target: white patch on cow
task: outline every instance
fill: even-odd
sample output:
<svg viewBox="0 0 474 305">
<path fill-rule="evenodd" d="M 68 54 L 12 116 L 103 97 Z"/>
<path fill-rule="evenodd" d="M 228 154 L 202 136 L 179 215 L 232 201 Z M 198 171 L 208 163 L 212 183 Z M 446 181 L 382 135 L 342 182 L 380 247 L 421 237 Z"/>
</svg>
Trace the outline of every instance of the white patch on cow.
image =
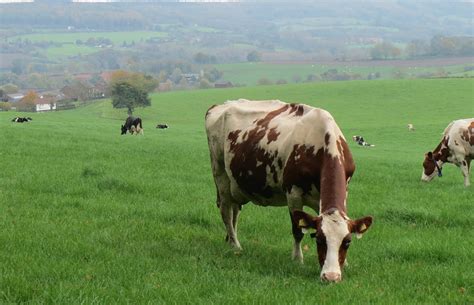
<svg viewBox="0 0 474 305">
<path fill-rule="evenodd" d="M 346 236 L 350 233 L 348 227 L 346 219 L 342 216 L 338 210 L 329 215 L 325 214 L 322 215 L 322 222 L 321 226 L 322 230 L 326 238 L 327 248 L 326 260 L 325 261 L 321 271 L 321 278 L 326 273 L 330 273 L 332 272 L 341 275 L 341 269 L 339 263 L 339 249 L 344 238 Z"/>
</svg>

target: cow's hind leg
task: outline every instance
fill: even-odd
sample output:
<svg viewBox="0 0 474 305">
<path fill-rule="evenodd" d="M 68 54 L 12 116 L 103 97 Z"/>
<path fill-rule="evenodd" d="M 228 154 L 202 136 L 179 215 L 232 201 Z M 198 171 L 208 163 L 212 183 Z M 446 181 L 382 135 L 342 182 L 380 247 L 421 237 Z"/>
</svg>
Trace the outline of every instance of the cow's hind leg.
<svg viewBox="0 0 474 305">
<path fill-rule="evenodd" d="M 211 162 L 217 191 L 217 205 L 220 210 L 220 213 L 227 232 L 226 241 L 235 248 L 240 250 L 241 247 L 237 237 L 236 229 L 240 210 L 240 205 L 232 197 L 230 189 L 230 181 L 224 169 L 224 165 L 222 163 L 215 161 L 218 158 L 211 158 Z"/>
<path fill-rule="evenodd" d="M 230 245 L 236 249 L 240 250 L 242 249 L 239 241 L 237 237 L 236 227 L 238 216 L 239 205 L 231 200 L 224 200 L 220 202 L 220 210 L 223 222 L 226 228 L 227 233 L 226 240 Z"/>
</svg>

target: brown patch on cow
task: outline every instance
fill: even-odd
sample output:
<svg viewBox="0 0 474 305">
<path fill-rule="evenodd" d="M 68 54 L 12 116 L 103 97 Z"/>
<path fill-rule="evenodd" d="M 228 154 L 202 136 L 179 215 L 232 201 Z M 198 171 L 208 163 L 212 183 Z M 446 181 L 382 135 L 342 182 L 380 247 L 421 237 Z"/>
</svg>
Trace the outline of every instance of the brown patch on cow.
<svg viewBox="0 0 474 305">
<path fill-rule="evenodd" d="M 267 166 L 270 170 L 271 176 L 275 184 L 278 184 L 278 173 L 274 161 L 279 152 L 270 152 L 259 146 L 259 144 L 266 134 L 268 140 L 267 144 L 277 140 L 279 135 L 275 128 L 268 130 L 270 122 L 277 116 L 286 111 L 290 106 L 287 105 L 270 112 L 262 118 L 254 121 L 255 127 L 245 132 L 241 143 L 231 142 L 230 151 L 235 154 L 230 163 L 230 168 L 234 178 L 241 189 L 250 195 L 257 194 L 267 198 L 273 197 L 273 189 L 267 183 Z M 235 134 L 231 133 L 228 137 L 235 137 Z"/>
<path fill-rule="evenodd" d="M 351 234 L 348 234 L 343 240 L 340 246 L 339 251 L 339 263 L 341 268 L 343 267 L 346 257 L 348 249 L 350 245 L 351 239 Z"/>
<path fill-rule="evenodd" d="M 270 112 L 263 118 L 259 120 L 256 120 L 255 124 L 264 128 L 267 129 L 269 124 L 275 117 L 284 112 L 289 108 L 289 105 L 288 104 L 280 108 Z"/>
<path fill-rule="evenodd" d="M 289 113 L 289 114 L 294 113 L 295 116 L 302 116 L 304 113 L 304 106 L 299 104 L 291 103 L 290 105 L 291 109 Z"/>
<path fill-rule="evenodd" d="M 321 177 L 320 194 L 321 204 L 320 209 L 322 213 L 332 208 L 336 208 L 343 214 L 347 214 L 346 208 L 344 204 L 346 197 L 346 168 L 345 170 L 346 165 L 341 162 L 340 158 L 333 158 L 325 149 L 323 156 L 323 163 L 321 169 Z M 347 165 L 347 167 L 351 167 L 351 165 Z M 349 159 L 352 159 L 351 155 Z"/>
<path fill-rule="evenodd" d="M 212 105 L 207 111 L 205 115 L 205 119 L 207 119 L 208 115 L 209 115 L 211 110 L 217 106 L 219 105 Z"/>
<path fill-rule="evenodd" d="M 432 174 L 435 169 L 435 166 L 433 161 L 431 160 L 433 159 L 436 161 L 441 161 L 445 164 L 448 160 L 449 155 L 450 157 L 450 150 L 448 146 L 449 137 L 447 136 L 446 135 L 433 151 L 432 153 L 431 152 L 425 155 L 425 159 L 423 163 L 424 171 L 424 173 L 428 176 Z M 430 153 L 433 154 L 431 156 Z"/>
<path fill-rule="evenodd" d="M 462 132 L 461 137 L 464 141 L 468 142 L 471 146 L 474 146 L 474 122 L 471 122 L 469 126 Z"/>
<path fill-rule="evenodd" d="M 231 132 L 230 132 L 227 137 L 230 142 L 230 147 L 232 151 L 235 148 L 237 140 L 241 131 L 242 130 L 236 130 Z"/>
<path fill-rule="evenodd" d="M 343 214 L 347 213 L 344 204 L 346 197 L 346 184 L 347 178 L 352 176 L 355 170 L 355 165 L 347 144 L 342 137 L 338 141 L 342 151 L 343 157 L 339 158 L 335 158 L 330 155 L 327 149 L 323 147 L 315 152 L 314 146 L 298 145 L 294 145 L 293 150 L 290 155 L 283 171 L 283 190 L 290 193 L 294 185 L 301 188 L 304 194 L 309 194 L 313 184 L 320 194 L 321 202 L 321 211 L 324 212 L 332 208 L 336 208 Z M 325 141 L 328 142 L 329 134 L 326 134 Z"/>
<path fill-rule="evenodd" d="M 330 135 L 328 132 L 326 132 L 325 137 L 325 143 L 327 147 L 329 145 Z"/>
<path fill-rule="evenodd" d="M 322 268 L 326 259 L 327 251 L 327 247 L 326 236 L 322 232 L 321 223 L 319 223 L 318 226 L 316 236 L 316 241 L 318 257 L 318 261 L 321 268 Z"/>
<path fill-rule="evenodd" d="M 346 142 L 343 137 L 340 136 L 337 142 L 338 151 L 342 157 L 341 161 L 344 165 L 344 169 L 346 176 L 346 180 L 350 177 L 352 177 L 355 171 L 355 163 L 351 154 L 348 146 Z"/>
<path fill-rule="evenodd" d="M 314 150 L 314 146 L 298 145 L 294 145 L 293 149 L 286 163 L 283 173 L 283 182 L 282 187 L 287 193 L 291 192 L 293 185 L 301 188 L 305 194 L 310 193 L 313 184 L 319 192 L 320 186 L 320 175 L 323 159 L 324 149 L 320 148 L 316 153 Z"/>
<path fill-rule="evenodd" d="M 434 172 L 435 168 L 436 168 L 434 163 L 432 160 L 432 156 L 433 156 L 432 152 L 428 152 L 430 153 L 425 154 L 425 158 L 423 162 L 424 174 L 428 176 L 429 176 Z"/>
<path fill-rule="evenodd" d="M 276 128 L 271 128 L 268 133 L 267 136 L 268 141 L 267 144 L 272 143 L 270 142 L 275 141 L 277 140 L 279 135 L 280 135 L 280 132 L 278 132 L 277 133 Z"/>
<path fill-rule="evenodd" d="M 230 167 L 232 175 L 241 189 L 250 195 L 254 194 L 258 194 L 268 198 L 272 197 L 273 191 L 267 184 L 267 166 L 269 167 L 273 179 L 277 184 L 278 178 L 276 168 L 273 162 L 279 152 L 270 153 L 263 148 L 259 147 L 259 143 L 264 137 L 266 132 L 266 128 L 262 128 L 258 127 L 248 131 L 247 139 L 239 143 L 231 142 L 230 151 L 235 154 L 230 163 Z M 229 133 L 229 139 L 236 136 L 236 131 Z"/>
</svg>

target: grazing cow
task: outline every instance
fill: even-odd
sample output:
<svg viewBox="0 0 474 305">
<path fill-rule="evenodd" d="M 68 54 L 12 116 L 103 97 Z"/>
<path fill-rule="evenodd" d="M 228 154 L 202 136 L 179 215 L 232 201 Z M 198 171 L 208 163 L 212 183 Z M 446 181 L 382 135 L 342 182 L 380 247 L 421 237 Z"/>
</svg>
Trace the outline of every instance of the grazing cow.
<svg viewBox="0 0 474 305">
<path fill-rule="evenodd" d="M 421 179 L 427 182 L 432 180 L 437 175 L 441 177 L 442 175 L 442 167 L 444 163 L 452 163 L 461 168 L 462 173 L 464 177 L 464 185 L 469 187 L 470 183 L 469 175 L 470 171 L 470 163 L 473 158 L 474 160 L 474 118 L 455 120 L 449 124 L 443 133 L 443 136 L 441 141 L 435 149 L 425 154 L 425 158 L 423 164 L 423 168 L 424 168 Z"/>
<path fill-rule="evenodd" d="M 166 129 L 170 127 L 166 124 L 159 124 L 155 127 L 159 129 Z"/>
<path fill-rule="evenodd" d="M 143 134 L 143 130 L 142 121 L 140 117 L 135 118 L 131 116 L 130 116 L 126 118 L 125 125 L 121 125 L 121 134 L 124 135 L 128 130 L 133 136 L 134 132 L 136 135 L 141 134 Z"/>
<path fill-rule="evenodd" d="M 301 243 L 304 231 L 314 228 L 318 252 L 322 280 L 337 282 L 341 280 L 341 267 L 345 263 L 346 253 L 351 240 L 351 233 L 363 234 L 372 223 L 372 217 L 368 216 L 357 220 L 350 220 L 347 214 L 346 203 L 348 183 L 355 169 L 354 161 L 342 133 L 333 118 L 327 111 L 301 104 L 288 104 L 277 100 L 271 101 L 250 101 L 241 99 L 237 101 L 230 101 L 222 105 L 211 106 L 206 115 L 206 125 L 212 170 L 217 190 L 217 202 L 227 233 L 226 239 L 234 248 L 241 249 L 237 234 L 238 217 L 242 206 L 249 201 L 262 206 L 288 206 L 291 220 L 294 242 L 292 258 L 303 262 Z M 303 211 L 303 206 L 307 206 L 319 212 L 319 216 L 311 216 Z"/>
<path fill-rule="evenodd" d="M 375 145 L 367 143 L 362 136 L 360 136 L 356 135 L 352 137 L 354 141 L 358 144 L 362 146 L 370 147 L 374 147 Z"/>
<path fill-rule="evenodd" d="M 22 123 L 24 122 L 28 122 L 32 120 L 32 118 L 30 117 L 14 117 L 16 118 L 12 119 L 12 122 Z"/>
<path fill-rule="evenodd" d="M 413 125 L 413 123 L 412 125 L 411 123 L 407 125 L 409 131 L 415 131 L 415 129 Z"/>
</svg>

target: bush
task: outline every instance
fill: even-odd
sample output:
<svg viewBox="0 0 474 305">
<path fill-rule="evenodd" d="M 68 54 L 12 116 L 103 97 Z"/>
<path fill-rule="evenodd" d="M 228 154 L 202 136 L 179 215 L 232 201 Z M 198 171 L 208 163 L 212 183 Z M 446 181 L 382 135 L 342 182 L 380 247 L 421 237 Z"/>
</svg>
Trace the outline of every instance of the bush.
<svg viewBox="0 0 474 305">
<path fill-rule="evenodd" d="M 272 85 L 273 83 L 270 79 L 266 78 L 261 78 L 257 81 L 257 85 Z"/>
<path fill-rule="evenodd" d="M 7 102 L 0 102 L 0 110 L 3 111 L 9 111 L 11 108 L 11 103 Z"/>
</svg>

